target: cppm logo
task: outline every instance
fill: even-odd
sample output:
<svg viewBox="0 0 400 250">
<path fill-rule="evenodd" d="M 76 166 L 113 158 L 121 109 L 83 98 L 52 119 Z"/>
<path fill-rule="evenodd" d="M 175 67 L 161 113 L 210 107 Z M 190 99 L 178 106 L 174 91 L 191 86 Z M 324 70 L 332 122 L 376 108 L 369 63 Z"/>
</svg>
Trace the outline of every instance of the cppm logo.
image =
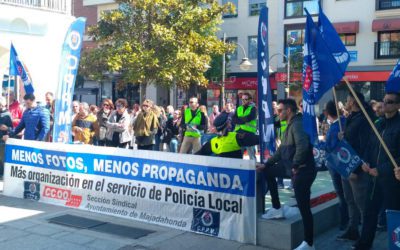
<svg viewBox="0 0 400 250">
<path fill-rule="evenodd" d="M 213 223 L 213 216 L 211 212 L 209 211 L 204 211 L 201 217 L 201 222 L 202 220 L 203 225 L 208 227 L 212 225 Z"/>
<path fill-rule="evenodd" d="M 400 226 L 396 228 L 395 228 L 392 233 L 392 240 L 393 244 L 399 248 L 400 248 Z"/>
<path fill-rule="evenodd" d="M 266 45 L 267 41 L 268 34 L 268 30 L 267 26 L 265 22 L 261 22 L 260 29 L 261 39 L 263 44 Z"/>
<path fill-rule="evenodd" d="M 80 45 L 81 41 L 81 36 L 78 31 L 73 31 L 70 33 L 70 37 L 68 43 L 69 47 L 73 49 L 74 50 L 78 49 Z"/>
<path fill-rule="evenodd" d="M 351 158 L 352 156 L 349 150 L 348 149 L 344 147 L 340 147 L 338 151 L 337 152 L 337 158 L 338 158 L 340 162 L 347 164 L 351 161 Z"/>
<path fill-rule="evenodd" d="M 24 199 L 29 199 L 38 201 L 40 198 L 40 183 L 25 181 L 24 182 L 24 190 L 23 195 Z"/>
<path fill-rule="evenodd" d="M 43 191 L 43 197 L 46 197 L 52 199 L 66 201 L 65 205 L 71 207 L 79 207 L 82 201 L 82 196 L 72 195 L 72 192 L 69 190 L 53 187 L 47 186 L 46 185 Z"/>
<path fill-rule="evenodd" d="M 218 236 L 219 232 L 220 222 L 220 213 L 204 209 L 197 208 L 193 208 L 193 218 L 191 226 L 191 230 L 193 231 L 202 233 L 215 236 Z"/>
</svg>

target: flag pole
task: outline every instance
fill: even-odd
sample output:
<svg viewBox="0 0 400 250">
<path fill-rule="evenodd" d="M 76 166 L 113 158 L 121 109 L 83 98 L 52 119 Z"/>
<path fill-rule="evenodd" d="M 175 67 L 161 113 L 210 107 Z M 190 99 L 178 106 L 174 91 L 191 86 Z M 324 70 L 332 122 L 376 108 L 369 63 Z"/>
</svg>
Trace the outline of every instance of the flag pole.
<svg viewBox="0 0 400 250">
<path fill-rule="evenodd" d="M 354 97 L 357 103 L 364 114 L 366 118 L 378 139 L 383 147 L 395 169 L 399 168 L 395 160 L 389 150 L 386 144 L 383 140 L 383 139 L 377 130 L 375 126 L 365 109 L 363 105 L 356 94 L 350 83 L 346 77 L 343 77 L 343 79 L 346 83 L 350 91 Z"/>
<path fill-rule="evenodd" d="M 336 109 L 338 118 L 339 125 L 340 131 L 341 133 L 343 130 L 342 124 L 341 122 L 339 109 L 338 104 L 337 98 L 336 91 L 335 87 L 331 88 L 333 89 L 333 93 L 335 104 Z"/>
<path fill-rule="evenodd" d="M 7 96 L 7 109 L 9 109 L 10 103 L 10 88 L 11 82 L 10 84 L 11 78 L 10 74 L 8 77 L 8 81 Z"/>
</svg>

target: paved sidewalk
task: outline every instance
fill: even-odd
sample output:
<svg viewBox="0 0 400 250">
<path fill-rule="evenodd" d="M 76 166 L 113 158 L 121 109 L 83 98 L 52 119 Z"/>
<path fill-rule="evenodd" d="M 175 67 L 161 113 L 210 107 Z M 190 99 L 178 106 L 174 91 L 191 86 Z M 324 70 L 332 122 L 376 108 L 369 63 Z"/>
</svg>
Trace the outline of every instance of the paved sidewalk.
<svg viewBox="0 0 400 250">
<path fill-rule="evenodd" d="M 58 249 L 62 250 L 99 249 L 109 250 L 118 249 L 126 250 L 165 249 L 167 250 L 186 249 L 194 250 L 199 249 L 233 249 L 250 250 L 265 249 L 257 246 L 242 244 L 237 242 L 225 240 L 173 229 L 105 215 L 46 204 L 28 200 L 7 197 L 0 195 L 0 249 L 14 250 L 29 249 Z M 96 232 L 85 229 L 79 229 L 50 223 L 46 220 L 59 215 L 70 214 L 87 218 L 109 222 L 116 224 L 155 231 L 155 232 L 141 238 L 135 240 L 104 233 Z"/>
<path fill-rule="evenodd" d="M 153 250 L 157 249 L 176 250 L 197 250 L 232 249 L 249 250 L 268 249 L 260 247 L 197 234 L 131 220 L 63 207 L 28 200 L 6 197 L 1 194 L 3 182 L 0 180 L 0 249 L 14 250 L 33 249 L 58 249 L 63 250 L 98 249 L 111 250 L 115 249 L 128 250 Z M 67 214 L 69 214 L 131 227 L 155 231 L 147 236 L 137 239 L 130 239 L 110 234 L 97 232 L 85 229 L 80 229 L 49 223 L 48 219 Z M 350 249 L 352 243 L 336 241 L 336 236 L 340 233 L 337 229 L 333 229 L 316 238 L 315 245 L 317 250 L 333 250 Z M 374 250 L 387 249 L 387 236 L 385 232 L 377 234 Z"/>
</svg>

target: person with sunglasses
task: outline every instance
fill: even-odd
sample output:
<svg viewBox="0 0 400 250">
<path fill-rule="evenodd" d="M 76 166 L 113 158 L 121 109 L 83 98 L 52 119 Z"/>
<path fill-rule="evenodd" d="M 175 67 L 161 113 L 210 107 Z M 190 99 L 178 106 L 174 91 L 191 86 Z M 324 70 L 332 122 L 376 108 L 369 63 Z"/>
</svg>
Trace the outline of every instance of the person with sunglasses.
<svg viewBox="0 0 400 250">
<path fill-rule="evenodd" d="M 123 148 L 128 148 L 132 138 L 130 131 L 131 118 L 127 110 L 128 104 L 127 100 L 120 98 L 115 103 L 116 110 L 111 113 L 105 124 L 107 128 L 106 140 L 107 140 L 106 144 L 107 146 Z"/>
<path fill-rule="evenodd" d="M 113 103 L 111 99 L 104 99 L 101 108 L 97 114 L 97 122 L 96 120 L 97 126 L 96 134 L 97 142 L 98 146 L 105 146 L 106 144 L 106 138 L 107 130 L 106 123 L 108 120 L 114 108 L 114 107 Z"/>
<path fill-rule="evenodd" d="M 135 138 L 135 142 L 139 150 L 153 150 L 153 146 L 155 145 L 155 136 L 157 132 L 159 125 L 160 127 L 158 116 L 155 112 L 153 105 L 153 101 L 147 99 L 142 102 L 141 108 L 141 112 L 139 112 L 133 125 L 133 129 Z"/>
<path fill-rule="evenodd" d="M 372 249 L 374 237 L 377 228 L 378 216 L 383 203 L 386 210 L 395 210 L 400 211 L 400 182 L 396 176 L 399 171 L 400 163 L 400 93 L 388 93 L 384 96 L 383 105 L 384 116 L 380 122 L 376 124 L 377 129 L 383 140 L 387 146 L 395 161 L 398 166 L 393 165 L 383 147 L 378 139 L 375 135 L 371 136 L 366 136 L 369 140 L 364 146 L 367 150 L 365 161 L 362 168 L 365 173 L 370 176 L 367 189 L 368 198 L 364 204 L 365 210 L 363 214 L 363 221 L 360 238 L 353 246 L 353 249 L 360 250 Z"/>
<path fill-rule="evenodd" d="M 180 153 L 188 154 L 191 149 L 195 153 L 201 149 L 201 134 L 204 130 L 206 126 L 206 119 L 204 113 L 200 110 L 197 97 L 191 97 L 189 103 L 189 107 L 184 110 L 182 117 L 181 127 L 184 132 L 183 135 L 183 139 L 180 150 Z"/>
<path fill-rule="evenodd" d="M 243 93 L 241 97 L 242 103 L 236 110 L 233 118 L 233 122 L 235 125 L 234 131 L 239 133 L 243 132 L 257 134 L 257 114 L 255 105 L 252 102 L 252 96 L 248 93 Z M 254 160 L 256 159 L 255 152 L 255 147 L 246 147 L 242 150 L 247 149 L 250 159 Z"/>
</svg>

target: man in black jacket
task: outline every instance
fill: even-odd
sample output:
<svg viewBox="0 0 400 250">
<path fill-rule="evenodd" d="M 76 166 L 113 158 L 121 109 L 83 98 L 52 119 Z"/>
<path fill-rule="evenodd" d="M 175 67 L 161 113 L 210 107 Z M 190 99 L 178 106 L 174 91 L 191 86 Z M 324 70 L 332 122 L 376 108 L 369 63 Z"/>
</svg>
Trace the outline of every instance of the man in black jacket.
<svg viewBox="0 0 400 250">
<path fill-rule="evenodd" d="M 388 155 L 384 150 L 376 135 L 369 136 L 370 142 L 364 146 L 367 147 L 366 162 L 362 167 L 365 173 L 370 175 L 373 179 L 370 180 L 367 193 L 369 198 L 365 201 L 365 212 L 363 216 L 363 224 L 360 238 L 353 247 L 353 249 L 362 250 L 370 249 L 372 246 L 377 226 L 378 215 L 383 201 L 386 208 L 390 210 L 400 210 L 400 181 L 396 180 L 395 174 L 393 171 L 394 167 L 398 168 L 400 164 L 400 114 L 398 110 L 400 109 L 400 94 L 389 93 L 384 96 L 384 104 L 383 108 L 385 115 L 380 122 L 376 124 L 378 130 L 382 138 L 396 162 L 398 166 L 393 166 Z"/>
<path fill-rule="evenodd" d="M 360 223 L 360 219 L 364 212 L 364 206 L 367 196 L 367 189 L 369 177 L 366 173 L 362 172 L 361 165 L 350 175 L 349 179 L 342 178 L 342 183 L 345 199 L 348 206 L 349 219 L 349 223 L 348 227 L 344 233 L 337 237 L 338 240 L 358 240 L 359 234 L 358 226 Z M 371 129 L 366 118 L 362 112 L 354 96 L 349 94 L 346 105 L 349 112 L 351 112 L 346 121 L 346 124 L 344 132 L 344 138 L 361 158 L 364 159 L 366 152 L 366 147 L 369 137 L 372 133 Z M 364 96 L 360 93 L 356 93 L 358 98 L 361 102 L 366 107 Z"/>
<path fill-rule="evenodd" d="M 279 100 L 278 112 L 280 120 L 284 120 L 288 123 L 287 128 L 282 138 L 281 144 L 277 150 L 273 155 L 265 164 L 257 163 L 257 170 L 264 173 L 270 192 L 272 200 L 272 207 L 267 213 L 267 218 L 280 218 L 284 217 L 282 208 L 279 199 L 276 177 L 284 177 L 293 176 L 293 186 L 298 207 L 302 217 L 304 229 L 304 242 L 296 249 L 314 249 L 313 244 L 313 218 L 310 206 L 310 193 L 311 186 L 315 179 L 316 175 L 316 171 L 312 148 L 309 137 L 304 130 L 302 118 L 302 114 L 297 112 L 297 105 L 295 101 L 291 99 Z"/>
</svg>

